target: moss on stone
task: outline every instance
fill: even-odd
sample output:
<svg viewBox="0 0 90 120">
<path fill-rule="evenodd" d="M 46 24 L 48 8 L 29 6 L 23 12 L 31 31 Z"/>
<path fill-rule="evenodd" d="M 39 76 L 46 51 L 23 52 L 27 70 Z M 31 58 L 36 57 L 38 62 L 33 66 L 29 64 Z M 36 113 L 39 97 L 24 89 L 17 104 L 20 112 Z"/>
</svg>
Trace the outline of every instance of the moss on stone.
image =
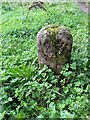
<svg viewBox="0 0 90 120">
<path fill-rule="evenodd" d="M 47 32 L 51 35 L 50 38 L 52 41 L 53 46 L 56 46 L 57 45 L 57 41 L 56 37 L 58 34 L 58 32 L 60 28 L 59 26 L 52 25 L 54 26 L 48 26 L 50 27 L 46 28 Z"/>
</svg>

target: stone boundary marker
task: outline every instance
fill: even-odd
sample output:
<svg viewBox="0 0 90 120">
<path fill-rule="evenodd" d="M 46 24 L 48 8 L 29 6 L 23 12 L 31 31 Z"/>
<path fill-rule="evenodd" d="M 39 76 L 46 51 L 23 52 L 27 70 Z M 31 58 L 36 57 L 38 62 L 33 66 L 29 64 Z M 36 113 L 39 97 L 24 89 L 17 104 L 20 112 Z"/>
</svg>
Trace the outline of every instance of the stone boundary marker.
<svg viewBox="0 0 90 120">
<path fill-rule="evenodd" d="M 49 66 L 57 75 L 60 74 L 60 71 L 63 65 L 68 62 L 69 64 L 70 60 L 71 52 L 73 39 L 71 34 L 69 30 L 69 29 L 64 26 L 49 25 L 45 27 L 44 27 L 38 32 L 37 37 L 38 52 L 39 66 L 43 66 L 45 64 Z"/>
</svg>

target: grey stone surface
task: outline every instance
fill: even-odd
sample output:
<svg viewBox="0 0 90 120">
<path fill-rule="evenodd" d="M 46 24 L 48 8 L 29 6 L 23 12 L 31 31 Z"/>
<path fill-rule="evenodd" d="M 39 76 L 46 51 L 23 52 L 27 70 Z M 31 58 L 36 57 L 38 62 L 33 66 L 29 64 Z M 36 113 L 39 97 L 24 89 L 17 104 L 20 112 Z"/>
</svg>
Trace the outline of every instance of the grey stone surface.
<svg viewBox="0 0 90 120">
<path fill-rule="evenodd" d="M 60 74 L 60 71 L 62 67 L 65 63 L 69 62 L 71 53 L 72 45 L 72 41 L 73 39 L 71 34 L 69 30 L 64 26 L 57 26 L 53 25 L 49 25 L 45 27 L 44 27 L 38 32 L 37 37 L 38 53 L 39 64 L 40 66 L 44 64 L 48 65 L 55 73 L 56 74 Z"/>
</svg>

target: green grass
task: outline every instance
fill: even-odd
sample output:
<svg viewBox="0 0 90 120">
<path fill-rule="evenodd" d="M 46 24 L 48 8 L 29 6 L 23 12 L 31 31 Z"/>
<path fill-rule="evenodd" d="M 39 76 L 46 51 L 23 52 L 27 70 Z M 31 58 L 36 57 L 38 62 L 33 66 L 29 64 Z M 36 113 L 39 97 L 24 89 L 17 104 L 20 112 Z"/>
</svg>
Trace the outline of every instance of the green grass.
<svg viewBox="0 0 90 120">
<path fill-rule="evenodd" d="M 2 77 L 0 86 L 1 96 L 0 98 L 1 102 L 2 109 L 0 114 L 1 118 L 33 118 L 31 117 L 40 118 L 88 118 L 89 114 L 89 101 L 88 97 L 90 85 L 89 87 L 89 75 L 87 63 L 88 61 L 88 53 L 87 49 L 88 43 L 88 15 L 80 11 L 78 6 L 72 2 L 62 3 L 61 2 L 57 5 L 53 4 L 48 4 L 46 13 L 43 10 L 39 9 L 36 10 L 34 9 L 30 11 L 28 17 L 27 14 L 28 13 L 26 4 L 24 7 L 24 16 L 21 6 L 17 4 L 10 4 L 10 7 L 8 4 L 2 3 L 2 47 L 2 70 L 1 75 Z M 37 46 L 37 42 L 36 37 L 39 30 L 44 26 L 49 24 L 64 25 L 69 28 L 72 34 L 73 38 L 73 47 L 71 57 L 71 70 L 69 70 L 68 64 L 64 65 L 60 75 L 56 76 L 51 69 L 49 69 L 46 65 L 41 71 L 38 65 Z"/>
</svg>

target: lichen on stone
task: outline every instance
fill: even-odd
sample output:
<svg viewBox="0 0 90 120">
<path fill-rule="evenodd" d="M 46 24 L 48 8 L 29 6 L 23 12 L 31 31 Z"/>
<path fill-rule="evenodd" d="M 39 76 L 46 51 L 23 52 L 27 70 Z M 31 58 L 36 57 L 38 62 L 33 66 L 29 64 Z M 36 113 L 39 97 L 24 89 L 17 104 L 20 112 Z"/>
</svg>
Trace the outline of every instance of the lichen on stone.
<svg viewBox="0 0 90 120">
<path fill-rule="evenodd" d="M 59 74 L 62 67 L 65 63 L 69 61 L 71 53 L 72 45 L 72 36 L 69 30 L 64 26 L 53 25 L 49 25 L 45 27 L 44 27 L 38 32 L 37 37 L 38 51 L 39 65 L 41 64 L 45 64 L 49 66 L 56 74 Z"/>
</svg>

